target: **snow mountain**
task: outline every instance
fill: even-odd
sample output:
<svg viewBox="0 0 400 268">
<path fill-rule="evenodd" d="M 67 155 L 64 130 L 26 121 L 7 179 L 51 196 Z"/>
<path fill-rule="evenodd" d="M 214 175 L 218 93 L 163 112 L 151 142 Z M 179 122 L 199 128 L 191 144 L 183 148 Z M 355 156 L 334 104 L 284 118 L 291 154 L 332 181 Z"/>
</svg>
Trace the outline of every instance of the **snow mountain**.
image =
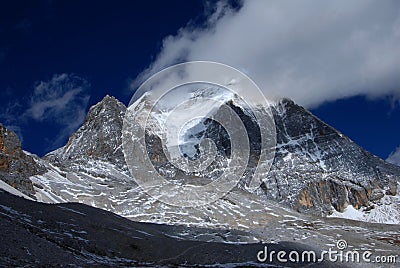
<svg viewBox="0 0 400 268">
<path fill-rule="evenodd" d="M 398 252 L 400 213 L 400 167 L 388 163 L 366 151 L 342 134 L 290 100 L 284 99 L 270 104 L 276 127 L 276 141 L 275 156 L 270 171 L 263 175 L 261 187 L 252 193 L 246 186 L 248 179 L 252 175 L 260 157 L 260 129 L 252 112 L 233 95 L 217 97 L 224 100 L 226 105 L 232 108 L 242 121 L 248 134 L 250 149 L 249 160 L 243 177 L 237 186 L 221 199 L 202 207 L 178 207 L 170 206 L 146 194 L 132 177 L 125 162 L 122 147 L 123 122 L 127 109 L 123 104 L 113 97 L 108 96 L 90 109 L 83 125 L 70 138 L 67 144 L 41 158 L 31 155 L 37 170 L 27 175 L 33 186 L 34 198 L 38 201 L 48 203 L 78 202 L 109 211 L 134 221 L 141 222 L 159 223 L 225 230 L 239 230 L 248 232 L 248 236 L 242 238 L 245 243 L 292 241 L 323 248 L 336 243 L 338 237 L 354 243 L 354 248 L 382 249 L 388 252 Z M 189 172 L 178 170 L 169 162 L 163 151 L 159 131 L 146 130 L 146 142 L 149 156 L 158 172 L 169 180 L 179 183 L 195 182 L 200 184 L 215 180 L 231 154 L 229 136 L 218 123 L 211 119 L 196 121 L 185 129 L 182 139 L 183 150 L 191 154 L 186 157 L 198 158 L 197 144 L 204 139 L 212 139 L 216 145 L 217 155 L 206 172 Z M 136 101 L 134 109 L 149 109 L 144 96 Z M 167 110 L 165 114 L 154 114 L 154 122 L 162 122 L 167 114 Z M 210 117 L 222 111 L 213 106 Z"/>
<path fill-rule="evenodd" d="M 400 167 L 388 163 L 366 151 L 342 134 L 290 100 L 284 99 L 270 105 L 275 122 L 277 142 L 274 161 L 270 170 L 263 178 L 261 187 L 254 193 L 246 193 L 244 198 L 251 196 L 262 204 L 266 201 L 275 203 L 298 212 L 321 216 L 333 215 L 346 217 L 346 208 L 354 208 L 364 216 L 357 218 L 369 222 L 400 223 L 398 187 L 400 175 Z M 36 161 L 49 170 L 46 174 L 30 177 L 35 184 L 38 201 L 77 201 L 104 208 L 133 219 L 146 220 L 147 209 L 154 210 L 153 203 L 157 203 L 141 191 L 131 176 L 125 163 L 122 148 L 122 128 L 126 107 L 114 97 L 106 96 L 102 101 L 91 108 L 82 127 L 72 135 L 65 146 Z M 197 142 L 209 137 L 216 143 L 218 154 L 216 159 L 203 174 L 206 181 L 218 176 L 230 151 L 229 136 L 219 124 L 212 120 L 201 120 L 186 131 L 186 137 L 196 137 Z M 260 153 L 260 129 L 253 115 L 230 94 L 225 101 L 238 115 L 244 123 L 250 141 L 250 155 L 245 174 L 250 178 L 258 161 Z M 198 178 L 199 174 L 183 172 L 169 163 L 163 151 L 159 134 L 153 131 L 147 131 L 146 138 L 148 153 L 159 173 L 175 181 Z M 148 109 L 144 104 L 146 98 L 140 98 L 135 105 L 141 109 Z M 245 177 L 234 191 L 245 192 Z M 169 209 L 158 203 L 163 214 L 162 219 Z M 199 212 L 204 219 L 212 216 Z M 149 213 L 148 217 L 155 218 L 155 213 Z M 170 222 L 171 218 L 165 218 L 161 221 Z M 213 113 L 218 113 L 218 109 L 213 109 Z M 160 114 L 155 117 L 160 121 Z"/>
</svg>

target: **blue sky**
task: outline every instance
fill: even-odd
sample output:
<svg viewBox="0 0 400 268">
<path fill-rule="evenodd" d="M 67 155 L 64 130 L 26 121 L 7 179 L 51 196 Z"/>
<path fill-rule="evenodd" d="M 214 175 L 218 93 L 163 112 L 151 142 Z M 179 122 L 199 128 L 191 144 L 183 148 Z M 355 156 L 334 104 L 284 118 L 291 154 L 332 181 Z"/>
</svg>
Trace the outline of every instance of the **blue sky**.
<svg viewBox="0 0 400 268">
<path fill-rule="evenodd" d="M 173 1 L 8 1 L 0 4 L 0 122 L 16 131 L 23 141 L 24 149 L 40 155 L 65 144 L 70 134 L 80 126 L 89 107 L 101 100 L 105 94 L 113 95 L 127 105 L 136 86 L 149 75 L 169 65 L 187 60 L 212 60 L 228 64 L 245 72 L 271 97 L 287 96 L 310 109 L 315 114 L 368 150 L 385 159 L 400 146 L 400 74 L 400 2 L 386 0 L 383 5 L 375 1 L 337 1 L 333 4 L 318 4 L 307 0 L 294 4 L 288 1 L 246 1 L 242 3 L 189 1 Z M 400 155 L 392 155 L 392 159 L 400 159 Z"/>
</svg>

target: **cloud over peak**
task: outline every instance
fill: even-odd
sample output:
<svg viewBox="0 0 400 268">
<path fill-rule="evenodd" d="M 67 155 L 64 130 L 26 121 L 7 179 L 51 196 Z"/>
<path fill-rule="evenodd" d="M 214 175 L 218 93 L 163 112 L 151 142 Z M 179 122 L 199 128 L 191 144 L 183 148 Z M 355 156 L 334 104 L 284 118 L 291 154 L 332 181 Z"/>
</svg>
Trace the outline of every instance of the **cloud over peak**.
<svg viewBox="0 0 400 268">
<path fill-rule="evenodd" d="M 224 2 L 219 2 L 214 9 L 209 9 L 208 19 L 205 26 L 195 27 L 191 24 L 179 30 L 177 34 L 164 38 L 162 48 L 155 61 L 137 77 L 132 86 L 136 87 L 146 78 L 165 67 L 179 62 L 197 60 L 207 60 L 225 63 L 245 72 L 254 80 L 269 98 L 288 97 L 309 108 L 315 107 L 324 102 L 359 95 L 375 98 L 385 96 L 400 98 L 400 37 L 400 1 L 372 1 L 368 0 L 338 1 L 277 1 L 245 0 L 240 10 L 234 10 Z"/>
</svg>

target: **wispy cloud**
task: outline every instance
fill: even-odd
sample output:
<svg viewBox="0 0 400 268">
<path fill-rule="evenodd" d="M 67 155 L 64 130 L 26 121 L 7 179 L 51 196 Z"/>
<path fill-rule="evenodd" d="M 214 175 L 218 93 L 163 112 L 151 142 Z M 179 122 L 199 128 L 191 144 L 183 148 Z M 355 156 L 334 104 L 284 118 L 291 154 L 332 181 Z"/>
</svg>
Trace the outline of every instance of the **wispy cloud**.
<svg viewBox="0 0 400 268">
<path fill-rule="evenodd" d="M 81 109 L 86 106 L 89 96 L 84 93 L 90 85 L 86 80 L 77 76 L 70 74 L 63 74 L 57 74 L 53 76 L 51 80 L 38 82 L 36 84 L 33 94 L 30 99 L 29 107 L 26 112 L 26 115 L 38 121 L 48 120 L 52 120 L 62 124 L 77 124 L 73 122 L 73 120 Z"/>
<path fill-rule="evenodd" d="M 345 0 L 333 1 L 284 1 L 245 0 L 240 10 L 234 10 L 224 2 L 219 2 L 214 9 L 208 9 L 208 20 L 205 26 L 195 27 L 190 23 L 173 36 L 167 36 L 163 41 L 162 48 L 155 61 L 134 80 L 131 87 L 136 88 L 145 78 L 169 65 L 188 60 L 207 60 L 226 63 L 243 71 L 253 78 L 267 96 L 274 98 L 283 96 L 288 97 L 309 108 L 317 106 L 324 102 L 359 95 L 375 98 L 386 96 L 400 97 L 400 48 L 400 1 Z"/>
<path fill-rule="evenodd" d="M 56 74 L 48 81 L 43 81 L 37 82 L 34 88 L 34 91 L 30 99 L 28 108 L 25 113 L 24 116 L 32 118 L 37 121 L 48 121 L 56 123 L 63 127 L 63 129 L 51 146 L 57 145 L 75 130 L 83 121 L 85 117 L 85 111 L 88 103 L 89 97 L 87 90 L 91 85 L 84 79 L 73 74 L 65 74 Z"/>
<path fill-rule="evenodd" d="M 26 99 L 20 100 L 9 105 L 3 111 L 2 119 L 6 126 L 17 131 L 17 133 L 22 139 L 21 130 L 31 120 L 38 122 L 46 122 L 58 125 L 61 130 L 55 139 L 48 140 L 49 146 L 47 149 L 53 149 L 58 146 L 74 131 L 79 127 L 84 120 L 89 99 L 88 90 L 91 84 L 86 80 L 73 74 L 64 74 L 55 74 L 50 80 L 35 82 L 32 94 Z"/>
<path fill-rule="evenodd" d="M 400 166 L 400 145 L 396 150 L 392 152 L 386 160 L 387 162 Z"/>
</svg>

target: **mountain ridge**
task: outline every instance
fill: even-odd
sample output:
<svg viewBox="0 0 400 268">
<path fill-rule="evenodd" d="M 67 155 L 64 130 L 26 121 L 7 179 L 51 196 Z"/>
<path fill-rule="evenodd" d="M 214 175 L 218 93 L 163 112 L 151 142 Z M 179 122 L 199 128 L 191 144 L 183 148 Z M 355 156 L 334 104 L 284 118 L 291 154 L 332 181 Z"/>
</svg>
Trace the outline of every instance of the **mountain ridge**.
<svg viewBox="0 0 400 268">
<path fill-rule="evenodd" d="M 170 206 L 147 194 L 132 177 L 124 161 L 120 145 L 120 135 L 126 107 L 114 98 L 107 96 L 91 109 L 84 123 L 72 136 L 66 145 L 42 158 L 20 151 L 31 158 L 34 165 L 45 171 L 30 173 L 28 178 L 32 184 L 37 203 L 6 195 L 3 191 L 24 196 L 9 186 L 0 183 L 0 216 L 4 218 L 0 224 L 7 234 L 4 238 L 6 247 L 0 255 L 0 262 L 16 265 L 32 262 L 58 264 L 67 259 L 81 263 L 87 263 L 113 266 L 158 263 L 175 265 L 193 259 L 187 255 L 180 255 L 183 259 L 170 259 L 158 254 L 143 259 L 143 253 L 132 253 L 128 244 L 135 244 L 135 248 L 150 249 L 141 243 L 144 232 L 153 234 L 152 241 L 161 247 L 167 245 L 201 245 L 205 250 L 212 249 L 212 260 L 201 255 L 201 263 L 231 262 L 228 255 L 233 252 L 246 257 L 246 266 L 257 265 L 255 251 L 246 256 L 249 248 L 257 249 L 262 242 L 271 245 L 286 245 L 291 248 L 300 245 L 311 245 L 317 249 L 329 249 L 341 239 L 347 241 L 353 250 L 370 250 L 374 255 L 387 254 L 396 255 L 398 251 L 400 215 L 400 199 L 399 168 L 371 155 L 335 129 L 327 125 L 303 108 L 288 100 L 282 100 L 271 107 L 277 130 L 277 143 L 274 161 L 270 171 L 264 175 L 261 186 L 254 193 L 248 190 L 245 185 L 258 163 L 260 148 L 258 136 L 261 130 L 250 111 L 243 111 L 244 107 L 228 99 L 226 105 L 230 106 L 245 123 L 247 134 L 253 136 L 250 140 L 250 156 L 246 174 L 232 190 L 216 201 L 200 207 L 182 207 Z M 187 128 L 188 135 L 198 135 L 197 141 L 207 138 L 213 139 L 217 147 L 216 163 L 210 166 L 218 171 L 219 167 L 229 155 L 230 145 L 225 132 L 212 119 L 199 121 L 200 127 Z M 195 174 L 175 170 L 163 153 L 158 132 L 149 131 L 146 138 L 150 156 L 156 169 L 168 179 L 177 179 L 190 184 Z M 29 245 L 15 251 L 8 250 L 15 243 L 20 246 L 25 239 L 41 244 L 42 248 Z M 220 173 L 207 172 L 207 181 L 212 181 Z M 55 253 L 59 258 L 44 259 L 50 251 Z M 123 221 L 123 235 L 114 229 Z M 359 267 L 375 267 L 361 262 Z M 11 260 L 9 256 L 24 259 L 19 261 Z M 155 232 L 151 231 L 147 226 L 156 226 Z M 34 252 L 35 260 L 28 253 Z M 138 105 L 143 109 L 147 109 L 146 105 Z M 111 240 L 117 234 L 118 241 Z M 141 235 L 128 236 L 137 232 Z M 173 239 L 163 240 L 165 236 Z M 352 267 L 359 265 L 352 262 Z M 17 236 L 24 233 L 23 238 Z"/>
<path fill-rule="evenodd" d="M 344 135 L 289 99 L 283 99 L 271 106 L 277 129 L 277 141 L 276 154 L 272 168 L 265 176 L 260 189 L 255 192 L 256 198 L 262 200 L 267 199 L 300 212 L 323 216 L 333 213 L 338 217 L 350 206 L 363 210 L 365 215 L 359 220 L 374 221 L 369 215 L 376 208 L 394 209 L 378 203 L 383 199 L 392 204 L 396 205 L 400 168 L 386 162 L 361 148 Z M 124 201 L 116 189 L 125 189 L 125 198 L 133 194 L 137 186 L 127 169 L 122 151 L 121 130 L 126 109 L 125 105 L 113 97 L 107 95 L 97 104 L 91 107 L 83 124 L 70 138 L 66 145 L 48 154 L 42 159 L 35 159 L 39 166 L 45 166 L 48 171 L 45 176 L 35 174 L 31 176 L 38 199 L 47 202 L 55 202 L 78 201 L 113 211 L 131 218 L 135 210 L 125 206 L 130 201 Z M 158 159 L 159 171 L 163 174 L 178 174 L 183 177 L 188 175 L 177 172 L 174 167 L 167 163 L 160 146 L 160 140 L 154 135 L 151 154 Z M 220 132 L 220 128 L 209 121 L 206 127 L 204 137 L 212 138 L 225 151 L 229 149 L 229 142 L 226 135 Z M 226 100 L 236 111 L 245 122 L 250 133 L 257 133 L 254 118 L 238 106 Z M 254 167 L 257 163 L 257 149 L 250 157 Z M 253 146 L 256 149 L 258 140 L 251 137 Z M 387 215 L 378 221 L 390 222 Z M 394 218 L 400 221 L 400 215 L 395 214 Z M 140 203 L 139 196 L 133 199 Z M 64 189 L 74 185 L 75 189 Z M 140 98 L 142 103 L 146 98 Z M 103 191 L 108 188 L 109 193 Z"/>
</svg>

